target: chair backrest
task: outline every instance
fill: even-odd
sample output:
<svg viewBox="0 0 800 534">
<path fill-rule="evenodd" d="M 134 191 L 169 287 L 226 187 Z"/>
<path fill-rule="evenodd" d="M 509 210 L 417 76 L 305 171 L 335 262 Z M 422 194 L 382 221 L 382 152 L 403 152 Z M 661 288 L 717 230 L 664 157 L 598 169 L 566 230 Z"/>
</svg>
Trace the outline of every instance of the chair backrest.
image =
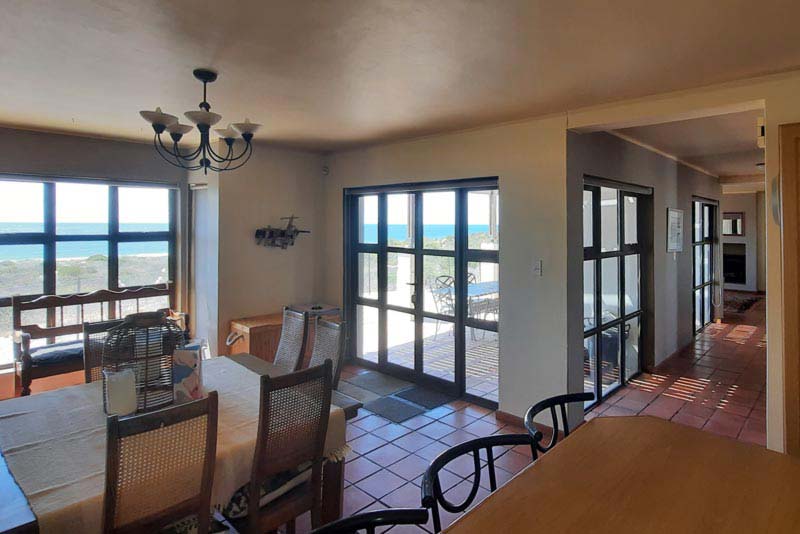
<svg viewBox="0 0 800 534">
<path fill-rule="evenodd" d="M 331 360 L 332 364 L 332 386 L 335 390 L 338 384 L 338 380 L 341 368 L 341 363 L 344 352 L 344 333 L 346 330 L 343 324 L 325 320 L 315 316 L 314 321 L 314 340 L 312 352 L 308 367 L 312 367 L 322 365 L 325 360 Z"/>
<path fill-rule="evenodd" d="M 576 393 L 555 396 L 543 400 L 530 407 L 525 416 L 525 426 L 533 439 L 535 444 L 534 453 L 534 458 L 537 458 L 537 450 L 544 453 L 551 449 L 558 441 L 560 429 L 563 427 L 564 436 L 569 436 L 570 431 L 566 408 L 567 404 L 594 400 L 595 396 L 593 393 Z M 547 409 L 550 409 L 552 424 L 552 434 L 549 442 L 546 446 L 542 445 L 544 434 L 535 425 L 534 420 L 537 415 Z M 560 426 L 556 407 L 560 407 L 561 422 Z"/>
<path fill-rule="evenodd" d="M 300 366 L 305 349 L 308 324 L 308 313 L 292 310 L 285 306 L 283 313 L 283 319 L 280 339 L 273 363 L 277 366 L 286 371 L 291 372 L 296 371 Z"/>
<path fill-rule="evenodd" d="M 112 415 L 108 420 L 106 483 L 103 522 L 103 531 L 107 533 L 126 532 L 153 532 L 189 515 L 197 515 L 199 534 L 207 533 L 210 519 L 210 505 L 216 449 L 218 400 L 216 392 L 210 392 L 207 398 L 145 414 L 122 419 Z"/>
<path fill-rule="evenodd" d="M 442 314 L 451 315 L 455 314 L 455 298 L 454 294 L 455 286 L 455 280 L 452 276 L 446 275 L 439 275 L 434 280 L 431 289 L 431 293 L 435 307 L 437 312 Z"/>
<path fill-rule="evenodd" d="M 251 483 L 258 485 L 275 475 L 295 468 L 307 462 L 312 462 L 320 474 L 331 401 L 332 365 L 327 359 L 323 365 L 284 375 L 273 377 L 267 375 L 261 376 L 260 412 Z M 250 492 L 258 499 L 258 491 Z"/>
<path fill-rule="evenodd" d="M 461 513 L 473 503 L 480 486 L 482 471 L 481 451 L 485 451 L 491 493 L 497 489 L 496 476 L 494 461 L 493 447 L 504 447 L 520 445 L 530 446 L 533 454 L 535 453 L 533 439 L 527 434 L 498 434 L 470 440 L 447 449 L 434 459 L 424 473 L 421 485 L 422 505 L 432 512 L 434 532 L 438 533 L 442 529 L 439 511 L 439 506 L 452 513 Z M 455 504 L 449 501 L 442 489 L 439 476 L 439 472 L 451 462 L 470 453 L 473 460 L 472 488 L 469 493 L 461 503 Z"/>
<path fill-rule="evenodd" d="M 102 360 L 103 350 L 108 331 L 113 328 L 123 323 L 122 319 L 87 323 L 83 323 L 83 353 L 85 382 L 90 383 L 102 379 Z"/>
<path fill-rule="evenodd" d="M 12 296 L 12 326 L 16 338 L 18 334 L 25 334 L 31 339 L 48 339 L 50 344 L 56 337 L 67 335 L 81 335 L 83 326 L 90 314 L 95 315 L 102 321 L 121 318 L 130 310 L 122 306 L 133 303 L 133 308 L 138 313 L 141 300 L 156 297 L 167 297 L 171 309 L 174 301 L 174 292 L 172 284 L 167 283 L 158 285 L 127 289 L 117 291 L 107 290 L 98 290 L 90 293 L 61 295 L 46 295 L 34 298 L 19 296 Z M 50 319 L 47 326 L 23 323 L 23 313 L 36 310 L 48 310 Z M 15 357 L 19 359 L 20 343 L 14 342 Z M 86 308 L 92 305 L 97 305 L 96 312 Z"/>
<path fill-rule="evenodd" d="M 367 534 L 375 534 L 377 527 L 404 525 L 416 525 L 425 524 L 428 520 L 428 510 L 424 508 L 399 508 L 391 509 L 376 510 L 364 512 L 343 518 L 313 530 L 311 534 L 355 534 L 362 530 Z"/>
</svg>

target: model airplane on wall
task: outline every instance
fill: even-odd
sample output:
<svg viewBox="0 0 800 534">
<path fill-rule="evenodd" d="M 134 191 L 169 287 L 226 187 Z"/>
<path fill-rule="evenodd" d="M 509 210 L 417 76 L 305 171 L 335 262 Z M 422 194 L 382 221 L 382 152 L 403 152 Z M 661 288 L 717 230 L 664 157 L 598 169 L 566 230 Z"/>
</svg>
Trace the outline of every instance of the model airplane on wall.
<svg viewBox="0 0 800 534">
<path fill-rule="evenodd" d="M 257 244 L 269 247 L 273 247 L 285 249 L 295 244 L 295 240 L 298 235 L 304 233 L 310 233 L 310 230 L 300 230 L 294 223 L 295 219 L 300 219 L 292 214 L 290 217 L 282 217 L 281 220 L 287 220 L 286 228 L 275 228 L 271 226 L 257 229 L 255 233 Z"/>
</svg>

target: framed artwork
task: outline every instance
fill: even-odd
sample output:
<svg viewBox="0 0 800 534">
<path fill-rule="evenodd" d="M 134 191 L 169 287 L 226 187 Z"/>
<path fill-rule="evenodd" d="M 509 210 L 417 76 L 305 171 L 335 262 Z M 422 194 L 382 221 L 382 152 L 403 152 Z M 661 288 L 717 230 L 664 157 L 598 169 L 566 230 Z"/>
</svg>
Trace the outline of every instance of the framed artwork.
<svg viewBox="0 0 800 534">
<path fill-rule="evenodd" d="M 667 252 L 683 252 L 684 228 L 684 210 L 672 208 L 667 208 Z"/>
</svg>

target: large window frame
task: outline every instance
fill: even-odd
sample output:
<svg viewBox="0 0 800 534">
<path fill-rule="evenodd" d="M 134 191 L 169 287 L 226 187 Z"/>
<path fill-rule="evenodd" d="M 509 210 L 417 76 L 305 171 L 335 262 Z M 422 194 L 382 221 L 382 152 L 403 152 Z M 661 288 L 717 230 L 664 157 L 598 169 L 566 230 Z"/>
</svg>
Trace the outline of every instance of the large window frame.
<svg viewBox="0 0 800 534">
<path fill-rule="evenodd" d="M 0 233 L 0 246 L 9 245 L 41 245 L 43 249 L 43 277 L 42 292 L 22 295 L 23 298 L 30 299 L 45 295 L 57 295 L 57 255 L 56 251 L 58 243 L 73 242 L 87 242 L 91 241 L 108 243 L 107 290 L 136 289 L 150 284 L 119 286 L 119 245 L 124 243 L 153 242 L 161 241 L 168 243 L 168 276 L 171 292 L 175 291 L 174 282 L 176 275 L 176 240 L 178 191 L 176 186 L 170 184 L 133 182 L 118 182 L 84 179 L 38 178 L 2 175 L 0 181 L 43 183 L 43 228 L 41 232 L 7 233 Z M 58 183 L 77 183 L 108 186 L 108 233 L 86 234 L 58 234 L 56 226 L 57 219 L 56 208 L 56 187 Z M 141 187 L 165 189 L 169 191 L 169 210 L 168 229 L 164 231 L 120 231 L 119 216 L 119 188 Z M 0 308 L 11 306 L 12 295 L 0 295 Z M 47 326 L 55 326 L 56 319 L 54 310 L 48 310 Z"/>
<path fill-rule="evenodd" d="M 593 295 L 594 324 L 590 328 L 584 324 L 583 337 L 585 345 L 587 339 L 593 339 L 594 347 L 593 361 L 595 372 L 594 387 L 595 401 L 585 404 L 587 410 L 611 395 L 641 373 L 644 363 L 643 342 L 646 325 L 647 294 L 645 290 L 647 251 L 647 240 L 644 234 L 645 226 L 644 212 L 646 199 L 652 194 L 649 188 L 636 187 L 597 178 L 586 176 L 582 192 L 590 192 L 592 200 L 592 242 L 588 247 L 584 242 L 583 266 L 587 262 L 592 262 L 594 280 Z M 616 250 L 602 251 L 601 188 L 616 190 L 616 229 L 618 243 Z M 617 286 L 619 313 L 617 318 L 604 322 L 602 314 L 603 306 L 603 282 L 602 261 L 614 258 L 617 262 Z M 616 329 L 618 350 L 618 379 L 616 384 L 603 391 L 603 378 L 604 344 L 601 338 Z M 626 257 L 638 256 L 639 269 L 638 308 L 629 312 L 626 303 Z M 637 320 L 639 325 L 639 345 L 637 370 L 629 376 L 626 370 L 626 339 L 628 325 L 631 320 Z M 637 236 L 636 243 L 626 244 L 625 200 L 628 196 L 636 199 L 636 219 Z"/>
</svg>

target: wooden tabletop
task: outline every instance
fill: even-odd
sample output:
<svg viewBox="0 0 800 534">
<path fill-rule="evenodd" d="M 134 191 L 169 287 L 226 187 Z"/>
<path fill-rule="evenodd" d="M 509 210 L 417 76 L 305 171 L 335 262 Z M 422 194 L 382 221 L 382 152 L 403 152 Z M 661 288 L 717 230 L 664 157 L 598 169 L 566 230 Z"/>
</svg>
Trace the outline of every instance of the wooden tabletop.
<svg viewBox="0 0 800 534">
<path fill-rule="evenodd" d="M 536 532 L 649 533 L 723 533 L 800 532 L 800 462 L 791 457 L 685 426 L 650 417 L 599 417 L 587 423 L 445 530 L 449 534 L 500 532 L 507 534 Z"/>
</svg>

